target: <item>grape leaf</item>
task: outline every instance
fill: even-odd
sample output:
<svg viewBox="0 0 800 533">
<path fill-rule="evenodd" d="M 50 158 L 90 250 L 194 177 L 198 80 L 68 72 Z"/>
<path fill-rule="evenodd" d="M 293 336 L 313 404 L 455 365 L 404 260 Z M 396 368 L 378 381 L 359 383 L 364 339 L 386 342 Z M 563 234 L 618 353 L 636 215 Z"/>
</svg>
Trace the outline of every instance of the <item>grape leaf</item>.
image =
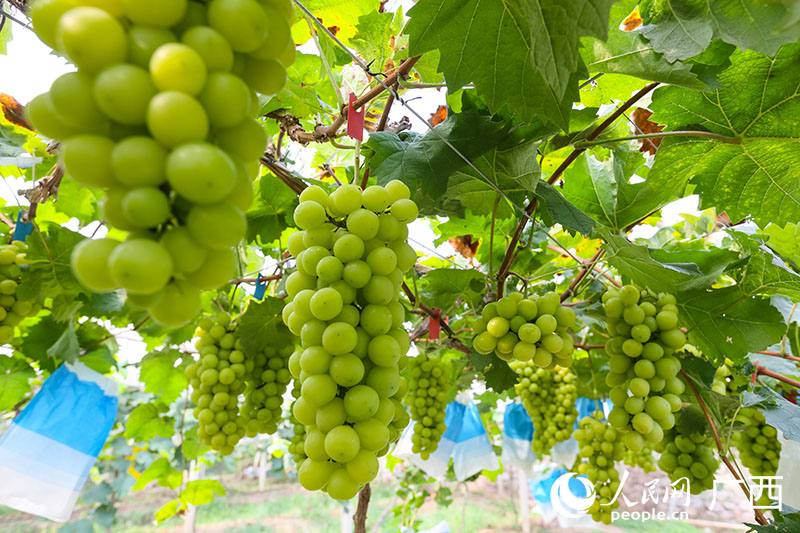
<svg viewBox="0 0 800 533">
<path fill-rule="evenodd" d="M 237 331 L 239 339 L 242 343 L 245 354 L 249 357 L 253 357 L 264 349 L 268 343 L 281 343 L 290 342 L 292 335 L 283 323 L 281 313 L 285 304 L 282 300 L 272 297 L 267 297 L 262 301 L 251 300 L 245 312 L 237 320 L 239 325 Z"/>
<path fill-rule="evenodd" d="M 563 191 L 565 198 L 587 214 L 592 215 L 602 224 L 616 230 L 621 230 L 663 206 L 675 196 L 675 191 L 667 187 L 654 189 L 646 182 L 631 184 L 625 174 L 622 161 L 612 151 L 607 160 L 601 160 L 590 154 L 584 153 L 567 169 L 564 175 L 564 187 Z"/>
<path fill-rule="evenodd" d="M 685 352 L 678 355 L 681 362 L 682 369 L 697 383 L 701 384 L 706 388 L 710 390 L 716 371 L 716 367 L 710 363 L 707 359 L 695 356 Z"/>
<path fill-rule="evenodd" d="M 279 238 L 282 231 L 292 223 L 292 214 L 298 202 L 296 195 L 276 177 L 270 173 L 265 173 L 258 181 L 258 193 L 250 210 L 246 213 L 248 225 L 247 234 L 247 241 L 252 242 L 258 240 L 263 243 L 270 243 Z"/>
<path fill-rule="evenodd" d="M 76 244 L 85 239 L 82 235 L 54 223 L 41 224 L 42 233 L 35 232 L 27 239 L 28 249 L 26 253 L 27 259 L 31 262 L 16 295 L 21 300 L 35 300 L 63 292 L 76 294 L 80 293 L 89 294 L 80 284 L 72 272 L 70 265 L 70 261 L 72 250 Z"/>
<path fill-rule="evenodd" d="M 643 79 L 697 89 L 705 89 L 706 85 L 692 71 L 691 66 L 680 62 L 669 62 L 636 32 L 624 32 L 618 26 L 637 4 L 638 0 L 626 0 L 614 4 L 611 9 L 610 20 L 610 27 L 607 40 L 585 37 L 581 41 L 581 55 L 589 71 L 613 74 L 623 74 Z"/>
<path fill-rule="evenodd" d="M 207 479 L 205 480 L 199 480 L 189 481 L 184 489 L 180 494 L 180 500 L 189 504 L 196 505 L 203 505 L 214 501 L 214 495 L 224 496 L 226 492 L 218 480 Z"/>
<path fill-rule="evenodd" d="M 796 531 L 800 531 L 800 520 L 782 515 L 783 522 L 771 522 L 766 525 L 762 525 L 747 523 L 744 524 L 751 528 L 747 533 L 795 533 Z"/>
<path fill-rule="evenodd" d="M 465 165 L 465 161 L 443 141 L 440 136 L 447 140 L 460 152 L 471 161 L 501 143 L 505 138 L 510 125 L 486 115 L 474 107 L 465 105 L 461 113 L 450 114 L 445 121 L 435 127 L 436 133 L 430 132 L 423 136 L 379 132 L 371 134 L 366 146 L 373 152 L 369 163 L 372 174 L 378 177 L 380 186 L 394 179 L 402 180 L 413 191 L 420 189 L 423 196 L 438 199 L 447 192 L 448 177 Z"/>
<path fill-rule="evenodd" d="M 387 60 L 391 58 L 393 54 L 392 44 L 401 31 L 403 24 L 402 8 L 396 13 L 381 13 L 374 11 L 360 17 L 356 26 L 358 32 L 351 40 L 351 46 L 358 52 L 361 57 L 366 58 L 367 62 L 373 61 L 372 70 L 384 72 Z"/>
<path fill-rule="evenodd" d="M 147 355 L 142 359 L 141 366 L 140 379 L 145 385 L 145 391 L 155 394 L 160 401 L 167 405 L 171 404 L 189 384 L 183 368 L 175 366 L 175 361 L 183 355 L 178 350 L 168 349 L 163 351 L 153 352 Z"/>
<path fill-rule="evenodd" d="M 660 263 L 669 264 L 693 264 L 697 266 L 702 275 L 687 280 L 675 289 L 683 291 L 709 287 L 714 283 L 730 264 L 738 259 L 738 254 L 730 250 L 718 248 L 695 250 L 669 250 L 657 249 L 649 249 L 649 256 Z"/>
<path fill-rule="evenodd" d="M 767 424 L 781 430 L 785 437 L 796 441 L 800 441 L 800 406 L 794 404 L 783 398 L 781 395 L 767 387 L 762 387 L 757 394 L 746 390 L 743 394 L 743 406 L 759 405 L 765 417 Z"/>
<path fill-rule="evenodd" d="M 771 55 L 783 44 L 795 41 L 800 30 L 800 20 L 786 26 L 785 22 L 791 19 L 790 12 L 791 1 L 785 0 L 766 2 L 759 0 L 717 0 L 713 2 L 698 2 L 694 0 L 671 0 L 665 1 L 645 0 L 640 5 L 640 11 L 644 24 L 639 31 L 645 36 L 656 51 L 663 53 L 668 61 L 683 60 L 699 54 L 707 48 L 713 39 L 717 38 L 740 48 Z"/>
<path fill-rule="evenodd" d="M 545 210 L 550 220 L 549 222 L 558 223 L 566 229 L 578 232 L 587 237 L 598 223 L 595 220 L 588 216 L 580 209 L 571 203 L 555 188 L 546 182 L 542 181 L 538 183 L 536 190 L 536 195 L 544 205 Z"/>
<path fill-rule="evenodd" d="M 504 361 L 493 355 L 483 355 L 472 350 L 468 357 L 476 372 L 482 374 L 487 388 L 491 389 L 500 394 L 512 388 L 517 382 L 517 374 Z"/>
<path fill-rule="evenodd" d="M 727 357 L 736 364 L 740 364 L 750 352 L 762 350 L 779 341 L 786 329 L 782 315 L 766 298 L 744 296 L 738 287 L 727 287 L 722 289 L 708 290 L 699 289 L 680 293 L 678 300 L 681 321 L 688 329 L 689 341 L 714 362 L 720 365 Z"/>
<path fill-rule="evenodd" d="M 674 292 L 684 283 L 691 281 L 693 277 L 703 276 L 697 265 L 691 263 L 677 264 L 660 263 L 651 257 L 647 248 L 631 243 L 621 236 L 613 234 L 605 228 L 597 231 L 603 238 L 608 255 L 606 257 L 610 264 L 616 268 L 624 276 L 629 278 L 638 285 L 657 291 Z"/>
<path fill-rule="evenodd" d="M 125 424 L 125 438 L 133 438 L 139 441 L 147 441 L 156 437 L 170 438 L 175 432 L 171 419 L 165 417 L 161 417 L 159 408 L 154 403 L 148 403 L 139 405 L 132 410 Z"/>
<path fill-rule="evenodd" d="M 35 371 L 23 360 L 0 355 L 0 411 L 5 412 L 9 411 L 31 391 L 30 380 L 35 377 Z"/>
<path fill-rule="evenodd" d="M 48 351 L 59 339 L 62 335 L 71 325 L 67 323 L 59 323 L 55 321 L 51 315 L 45 315 L 37 323 L 26 329 L 23 335 L 20 351 L 25 354 L 28 358 L 38 361 L 40 365 L 51 371 L 55 369 L 55 361 L 48 356 Z"/>
<path fill-rule="evenodd" d="M 110 350 L 105 347 L 100 347 L 102 348 L 94 349 L 84 355 L 80 356 L 79 361 L 100 374 L 109 374 L 113 368 L 117 368 L 117 362 Z"/>
<path fill-rule="evenodd" d="M 372 0 L 304 0 L 303 5 L 344 44 L 348 45 L 350 40 L 356 33 L 356 22 L 361 16 L 374 10 L 376 2 Z M 297 21 L 291 30 L 293 42 L 299 44 L 305 43 L 311 37 L 307 22 L 302 11 L 296 8 Z M 320 39 L 330 39 L 320 31 Z M 314 31 L 319 31 L 315 24 Z"/>
<path fill-rule="evenodd" d="M 733 221 L 751 216 L 764 227 L 769 222 L 781 224 L 800 219 L 800 152 L 796 149 L 800 131 L 795 126 L 795 118 L 800 111 L 800 80 L 796 75 L 800 54 L 800 43 L 783 46 L 774 58 L 747 51 L 736 50 L 731 57 L 732 65 L 719 75 L 722 88 L 704 93 L 673 87 L 660 88 L 653 95 L 654 121 L 668 125 L 670 130 L 700 129 L 736 138 L 742 144 L 731 144 L 715 140 L 692 137 L 664 139 L 648 178 L 653 188 L 665 187 L 683 189 L 689 184 L 694 184 L 704 207 L 715 206 L 724 210 Z"/>
<path fill-rule="evenodd" d="M 800 301 L 800 276 L 792 270 L 776 255 L 767 247 L 757 240 L 743 233 L 731 230 L 727 232 L 743 250 L 746 255 L 743 259 L 735 264 L 729 271 L 737 281 L 743 292 L 749 295 L 759 294 L 764 295 L 781 294 L 796 301 Z"/>
<path fill-rule="evenodd" d="M 580 89 L 580 102 L 587 107 L 599 107 L 600 105 L 609 104 L 616 100 L 626 100 L 635 92 L 642 88 L 643 84 L 641 80 L 635 77 L 621 74 L 605 74 L 584 87 Z"/>
<path fill-rule="evenodd" d="M 466 0 L 430 0 L 418 3 L 409 11 L 410 20 L 406 28 L 410 38 L 411 53 L 417 55 L 433 50 L 440 52 L 439 70 L 444 73 L 450 91 L 456 91 L 471 81 L 493 111 L 497 111 L 507 104 L 526 121 L 536 114 L 566 128 L 572 101 L 578 100 L 577 81 L 584 68 L 579 55 L 578 40 L 583 34 L 605 38 L 610 2 L 606 0 L 580 0 L 559 4 L 548 3 L 537 0 Z"/>
<path fill-rule="evenodd" d="M 465 300 L 471 307 L 476 308 L 481 304 L 486 287 L 485 275 L 474 269 L 434 269 L 424 274 L 420 280 L 420 297 L 429 307 L 447 309 L 453 305 L 459 297 Z"/>
<path fill-rule="evenodd" d="M 774 250 L 797 265 L 800 265 L 800 224 L 788 222 L 783 228 L 775 224 L 769 224 L 763 231 L 771 237 L 766 244 Z"/>
<path fill-rule="evenodd" d="M 138 491 L 144 488 L 153 481 L 158 481 L 158 485 L 170 488 L 176 488 L 180 486 L 183 478 L 182 472 L 173 467 L 167 458 L 162 457 L 157 459 L 147 467 L 147 468 L 140 476 L 131 490 Z"/>
<path fill-rule="evenodd" d="M 67 362 L 74 362 L 80 355 L 80 348 L 77 336 L 75 330 L 75 324 L 73 320 L 70 320 L 61 334 L 54 344 L 48 348 L 46 352 L 48 356 L 61 359 Z"/>
<path fill-rule="evenodd" d="M 12 24 L 7 20 L 5 20 L 5 23 L 0 31 L 0 55 L 5 55 L 7 52 L 7 45 L 12 39 L 12 32 L 11 28 Z"/>
</svg>

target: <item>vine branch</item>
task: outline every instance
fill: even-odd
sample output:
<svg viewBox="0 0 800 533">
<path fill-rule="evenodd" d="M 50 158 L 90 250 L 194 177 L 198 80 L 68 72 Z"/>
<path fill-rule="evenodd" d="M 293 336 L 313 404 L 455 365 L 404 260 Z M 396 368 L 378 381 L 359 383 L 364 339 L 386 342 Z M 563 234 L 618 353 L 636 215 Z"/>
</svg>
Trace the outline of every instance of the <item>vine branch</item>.
<svg viewBox="0 0 800 533">
<path fill-rule="evenodd" d="M 756 363 L 756 371 L 758 375 L 763 375 L 777 380 L 794 387 L 800 389 L 800 382 L 796 380 L 789 378 L 778 373 L 772 371 Z"/>
<path fill-rule="evenodd" d="M 711 132 L 687 130 L 680 131 L 658 132 L 658 133 L 635 135 L 606 139 L 581 141 L 574 143 L 573 147 L 584 149 L 607 143 L 644 139 L 650 139 L 675 136 L 686 136 L 703 137 L 712 139 L 731 144 L 742 144 L 740 139 Z"/>
<path fill-rule="evenodd" d="M 630 107 L 658 86 L 659 82 L 653 82 L 638 91 L 623 103 L 586 137 L 586 141 L 593 141 L 622 115 Z M 528 217 L 522 217 L 509 243 L 498 273 L 498 296 L 502 292 L 502 288 L 515 255 L 518 242 L 523 231 L 528 221 Z M 576 147 L 548 179 L 547 183 L 551 185 L 556 182 L 585 149 Z M 524 211 L 530 216 L 536 208 L 537 198 L 533 198 Z"/>
<path fill-rule="evenodd" d="M 562 294 L 560 298 L 562 302 L 574 293 L 575 289 L 588 273 L 588 272 L 594 268 L 595 264 L 602 256 L 605 252 L 604 248 L 599 248 L 587 263 L 586 262 L 581 270 L 572 282 L 566 291 Z"/>
<path fill-rule="evenodd" d="M 354 533 L 366 533 L 366 520 L 369 502 L 371 495 L 371 488 L 368 482 L 359 493 L 357 509 L 353 517 L 354 525 Z"/>
</svg>

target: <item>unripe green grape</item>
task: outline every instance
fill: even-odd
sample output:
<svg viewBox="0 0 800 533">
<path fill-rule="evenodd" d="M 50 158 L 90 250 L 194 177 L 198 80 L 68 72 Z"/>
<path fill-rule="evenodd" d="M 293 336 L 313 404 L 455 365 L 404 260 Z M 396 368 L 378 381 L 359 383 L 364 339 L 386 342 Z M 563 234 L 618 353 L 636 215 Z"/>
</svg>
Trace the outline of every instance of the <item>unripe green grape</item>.
<svg viewBox="0 0 800 533">
<path fill-rule="evenodd" d="M 153 137 L 161 143 L 170 148 L 183 143 L 202 141 L 207 137 L 209 129 L 208 118 L 202 106 L 196 99 L 189 95 L 175 91 L 165 91 L 154 96 L 149 102 L 146 119 L 148 128 Z M 221 132 L 217 132 L 218 137 Z"/>
<path fill-rule="evenodd" d="M 58 21 L 56 36 L 56 41 L 58 49 L 68 56 L 70 60 L 80 68 L 88 72 L 96 72 L 109 65 L 122 62 L 127 54 L 127 41 L 124 28 L 113 16 L 98 8 L 85 6 L 67 10 Z"/>
<path fill-rule="evenodd" d="M 203 60 L 209 72 L 213 73 L 214 71 L 226 72 L 230 71 L 234 62 L 234 56 L 233 51 L 229 43 L 219 32 L 208 26 L 203 25 L 199 25 L 188 29 L 181 36 L 181 42 L 195 50 Z"/>
</svg>

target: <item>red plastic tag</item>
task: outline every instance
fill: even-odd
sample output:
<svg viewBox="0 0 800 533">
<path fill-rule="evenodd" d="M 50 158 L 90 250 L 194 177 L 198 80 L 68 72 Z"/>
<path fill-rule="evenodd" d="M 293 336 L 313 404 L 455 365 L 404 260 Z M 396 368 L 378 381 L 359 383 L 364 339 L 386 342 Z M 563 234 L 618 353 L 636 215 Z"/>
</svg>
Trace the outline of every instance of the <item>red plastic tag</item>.
<svg viewBox="0 0 800 533">
<path fill-rule="evenodd" d="M 363 141 L 363 135 L 365 112 L 365 106 L 362 106 L 358 112 L 353 108 L 353 104 L 356 100 L 355 95 L 351 93 L 349 97 L 347 125 L 347 135 L 359 141 Z"/>
<path fill-rule="evenodd" d="M 435 316 L 430 317 L 429 322 L 429 338 L 432 340 L 438 340 L 440 337 L 440 324 L 441 318 L 440 313 L 440 309 L 434 309 Z"/>
</svg>

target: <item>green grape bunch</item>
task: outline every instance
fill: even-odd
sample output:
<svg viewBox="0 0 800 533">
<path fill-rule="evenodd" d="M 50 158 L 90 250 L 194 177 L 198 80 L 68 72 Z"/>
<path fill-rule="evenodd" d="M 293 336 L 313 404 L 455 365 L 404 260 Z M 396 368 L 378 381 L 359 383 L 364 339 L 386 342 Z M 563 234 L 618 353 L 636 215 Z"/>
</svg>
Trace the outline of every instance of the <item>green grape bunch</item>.
<svg viewBox="0 0 800 533">
<path fill-rule="evenodd" d="M 587 510 L 594 521 L 610 524 L 612 520 L 611 512 L 620 505 L 618 500 L 611 503 L 619 488 L 619 473 L 615 467 L 615 463 L 623 459 L 625 451 L 620 432 L 603 419 L 601 411 L 596 411 L 590 416 L 585 417 L 578 422 L 578 428 L 573 432 L 573 436 L 578 443 L 579 449 L 578 457 L 572 471 L 576 473 L 585 475 L 594 485 L 596 499 Z"/>
<path fill-rule="evenodd" d="M 8 344 L 15 338 L 16 328 L 24 318 L 37 315 L 41 309 L 41 302 L 19 299 L 17 293 L 17 289 L 23 280 L 25 271 L 27 245 L 21 241 L 13 241 L 9 244 L 0 245 L 0 344 Z"/>
<path fill-rule="evenodd" d="M 293 409 L 295 401 L 300 398 L 301 392 L 299 380 L 294 380 L 291 394 L 294 399 L 290 409 L 289 419 L 292 427 L 292 434 L 288 450 L 292 455 L 294 461 L 297 468 L 299 468 L 307 457 L 304 450 L 304 446 L 306 431 L 306 427 L 297 420 L 291 412 Z"/>
<path fill-rule="evenodd" d="M 307 490 L 325 490 L 333 499 L 348 500 L 378 474 L 378 457 L 385 455 L 411 419 L 401 402 L 408 390 L 408 382 L 400 373 L 406 365 L 410 340 L 403 326 L 405 311 L 399 300 L 404 274 L 414 267 L 416 252 L 407 244 L 408 224 L 417 217 L 418 211 L 407 187 L 401 181 L 390 181 L 384 186 L 371 186 L 364 189 L 348 184 L 340 186 L 329 195 L 319 186 L 308 187 L 302 193 L 293 217 L 300 230 L 288 236 L 288 248 L 296 263 L 296 270 L 287 277 L 285 287 L 291 302 L 283 309 L 283 318 L 290 331 L 300 337 L 301 347 L 289 360 L 289 369 L 301 385 L 300 396 L 293 404 L 292 413 L 297 422 L 304 425 L 304 452 L 307 457 L 299 466 L 298 479 Z"/>
<path fill-rule="evenodd" d="M 481 317 L 473 322 L 473 346 L 477 352 L 487 355 L 493 352 L 500 358 L 506 361 L 514 360 L 523 362 L 532 361 L 538 366 L 548 368 L 557 366 L 567 367 L 571 365 L 574 342 L 569 330 L 575 322 L 575 315 L 571 308 L 561 305 L 561 298 L 557 293 L 551 292 L 525 299 L 522 293 L 514 292 L 496 302 L 489 303 L 483 308 Z"/>
<path fill-rule="evenodd" d="M 576 375 L 571 369 L 563 367 L 552 369 L 539 368 L 532 360 L 521 361 L 511 360 L 508 365 L 518 374 L 518 381 L 515 385 L 515 389 L 532 421 L 534 429 L 531 449 L 538 454 L 545 455 L 558 443 L 568 440 L 578 414 L 575 405 L 577 398 Z"/>
<path fill-rule="evenodd" d="M 42 41 L 78 68 L 55 79 L 49 91 L 34 98 L 26 108 L 26 116 L 42 135 L 60 141 L 60 161 L 68 178 L 85 187 L 102 190 L 101 213 L 106 224 L 128 234 L 121 240 L 109 237 L 85 240 L 74 248 L 71 260 L 72 270 L 83 285 L 95 292 L 125 289 L 130 305 L 149 310 L 153 318 L 164 326 L 179 326 L 191 322 L 201 310 L 201 290 L 218 288 L 235 277 L 236 247 L 246 234 L 246 212 L 254 197 L 252 182 L 260 175 L 259 160 L 267 146 L 267 135 L 259 117 L 258 94 L 276 95 L 286 83 L 286 67 L 294 61 L 295 49 L 290 30 L 295 15 L 291 0 L 91 0 L 34 0 L 28 8 L 34 30 Z"/>
<path fill-rule="evenodd" d="M 619 289 L 609 289 L 602 297 L 610 339 L 606 344 L 610 371 L 605 381 L 611 388 L 609 395 L 615 406 L 607 418 L 613 426 L 624 431 L 624 440 L 627 447 L 634 452 L 643 449 L 646 443 L 657 444 L 662 440 L 665 431 L 675 426 L 675 413 L 683 406 L 679 396 L 686 390 L 680 375 L 681 361 L 673 354 L 685 345 L 686 337 L 678 326 L 678 310 L 674 295 L 664 293 L 656 294 L 648 290 L 643 291 L 632 285 L 626 285 Z"/>
<path fill-rule="evenodd" d="M 448 395 L 451 387 L 450 376 L 450 365 L 440 358 L 421 353 L 416 357 L 410 360 L 408 367 L 410 381 L 409 392 L 406 398 L 412 419 L 415 423 L 412 438 L 412 451 L 420 455 L 426 461 L 438 447 L 439 440 L 446 430 L 444 422 Z"/>
<path fill-rule="evenodd" d="M 283 396 L 291 379 L 288 367 L 288 360 L 294 349 L 293 344 L 268 345 L 253 357 L 246 357 L 241 340 L 237 338 L 237 323 L 232 321 L 229 313 L 221 312 L 214 318 L 206 317 L 200 320 L 196 332 L 198 339 L 195 344 L 199 354 L 199 360 L 187 366 L 186 373 L 192 387 L 191 400 L 196 406 L 192 414 L 199 423 L 198 435 L 209 445 L 223 455 L 232 453 L 236 444 L 245 436 L 253 437 L 262 433 L 270 434 L 276 432 L 282 411 Z M 240 399 L 243 394 L 245 402 L 240 406 Z"/>
<path fill-rule="evenodd" d="M 748 468 L 752 476 L 776 476 L 780 457 L 781 445 L 775 428 L 767 424 L 763 412 L 753 408 L 743 408 L 737 414 L 736 421 L 741 423 L 746 427 L 733 433 L 732 440 L 733 445 L 738 451 L 743 465 Z"/>
<path fill-rule="evenodd" d="M 688 425 L 691 429 L 682 428 L 677 426 L 665 432 L 663 440 L 657 447 L 661 454 L 658 463 L 658 467 L 667 474 L 673 483 L 685 478 L 688 482 L 689 493 L 697 495 L 706 490 L 712 489 L 714 484 L 714 476 L 721 462 L 715 456 L 714 443 L 712 437 L 706 434 L 706 426 L 703 421 L 699 430 L 696 424 Z M 697 407 L 691 407 L 681 412 L 680 416 L 690 416 L 695 420 L 705 420 Z"/>
</svg>

